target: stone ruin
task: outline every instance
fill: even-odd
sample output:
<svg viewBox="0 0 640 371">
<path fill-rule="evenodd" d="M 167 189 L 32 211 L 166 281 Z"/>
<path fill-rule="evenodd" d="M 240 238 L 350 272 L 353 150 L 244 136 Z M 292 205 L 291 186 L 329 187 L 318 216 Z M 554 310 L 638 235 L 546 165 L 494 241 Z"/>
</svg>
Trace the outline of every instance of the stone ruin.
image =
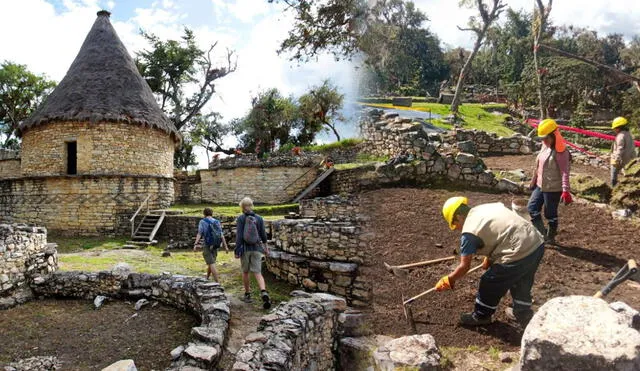
<svg viewBox="0 0 640 371">
<path fill-rule="evenodd" d="M 364 224 L 366 220 L 361 213 L 358 197 L 346 197 L 334 196 L 304 200 L 300 203 L 300 213 L 305 219 L 289 219 L 279 220 L 272 223 L 274 246 L 266 260 L 267 269 L 277 277 L 299 287 L 303 287 L 309 290 L 329 293 L 345 297 L 349 305 L 366 306 L 371 302 L 371 285 L 360 278 L 359 267 L 364 264 L 370 264 L 366 252 L 368 234 L 364 233 Z"/>
</svg>

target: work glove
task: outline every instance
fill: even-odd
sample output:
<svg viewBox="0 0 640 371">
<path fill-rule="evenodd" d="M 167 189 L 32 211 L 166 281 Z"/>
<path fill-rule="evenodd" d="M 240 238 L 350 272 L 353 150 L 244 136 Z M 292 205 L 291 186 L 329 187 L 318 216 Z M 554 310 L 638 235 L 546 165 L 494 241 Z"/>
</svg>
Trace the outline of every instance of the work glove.
<svg viewBox="0 0 640 371">
<path fill-rule="evenodd" d="M 445 276 L 441 278 L 436 285 L 436 291 L 442 291 L 449 290 L 453 289 L 453 285 L 450 281 L 448 276 Z"/>
<path fill-rule="evenodd" d="M 561 199 L 564 203 L 568 205 L 569 204 L 572 202 L 572 197 L 570 193 L 566 191 L 563 191 L 561 195 Z"/>
<path fill-rule="evenodd" d="M 491 262 L 488 257 L 485 257 L 482 263 L 482 267 L 484 270 L 488 270 L 490 268 L 491 264 Z"/>
</svg>

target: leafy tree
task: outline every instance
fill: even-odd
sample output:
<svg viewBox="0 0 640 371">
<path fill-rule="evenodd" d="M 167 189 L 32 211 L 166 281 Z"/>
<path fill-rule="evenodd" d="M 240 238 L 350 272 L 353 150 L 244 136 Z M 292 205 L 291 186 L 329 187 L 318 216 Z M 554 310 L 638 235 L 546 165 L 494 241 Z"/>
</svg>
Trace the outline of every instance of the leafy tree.
<svg viewBox="0 0 640 371">
<path fill-rule="evenodd" d="M 506 5 L 500 0 L 492 0 L 492 6 L 490 9 L 484 2 L 484 0 L 460 0 L 460 5 L 468 7 L 476 6 L 479 13 L 479 17 L 475 16 L 471 17 L 467 28 L 457 27 L 463 31 L 471 31 L 475 33 L 476 37 L 473 48 L 461 70 L 457 83 L 455 94 L 451 106 L 451 111 L 455 114 L 457 114 L 461 99 L 465 78 L 471 66 L 472 61 L 480 48 L 483 42 L 488 29 L 499 16 Z"/>
<path fill-rule="evenodd" d="M 0 66 L 0 132 L 4 138 L 0 143 L 1 148 L 19 149 L 20 144 L 16 134 L 21 122 L 30 116 L 33 111 L 42 103 L 47 95 L 52 91 L 56 84 L 54 81 L 49 80 L 43 75 L 36 75 L 30 72 L 25 65 L 16 64 L 9 61 L 4 61 Z"/>
<path fill-rule="evenodd" d="M 552 0 L 548 0 L 546 7 L 542 0 L 536 0 L 536 8 L 534 12 L 533 25 L 532 29 L 534 38 L 533 51 L 533 58 L 536 71 L 537 81 L 537 88 L 540 114 L 539 119 L 543 119 L 549 115 L 544 104 L 543 85 L 543 75 L 538 62 L 538 51 L 540 42 L 544 35 L 552 5 Z"/>
<path fill-rule="evenodd" d="M 232 124 L 232 128 L 240 143 L 241 147 L 248 151 L 262 151 L 269 152 L 272 144 L 278 143 L 283 144 L 292 141 L 292 133 L 293 129 L 300 126 L 300 119 L 296 103 L 292 97 L 285 97 L 275 88 L 261 92 L 256 96 L 252 98 L 252 107 L 246 116 L 241 119 L 234 120 Z"/>
<path fill-rule="evenodd" d="M 271 3 L 284 3 L 289 11 L 294 12 L 294 24 L 287 37 L 281 44 L 278 53 L 291 52 L 290 60 L 305 61 L 315 58 L 326 51 L 332 53 L 336 59 L 349 58 L 358 52 L 358 40 L 364 30 L 368 11 L 366 0 L 267 0 Z"/>
<path fill-rule="evenodd" d="M 225 64 L 221 66 L 215 66 L 211 54 L 218 43 L 212 44 L 207 51 L 199 48 L 192 30 L 185 28 L 183 37 L 181 41 L 171 40 L 163 41 L 153 34 L 142 32 L 143 37 L 151 44 L 152 49 L 140 51 L 136 55 L 136 63 L 140 72 L 156 95 L 161 108 L 165 111 L 179 131 L 200 113 L 205 104 L 209 101 L 215 92 L 215 84 L 217 80 L 237 70 L 233 51 L 227 50 Z M 196 91 L 190 96 L 187 92 L 193 85 L 197 86 Z"/>
<path fill-rule="evenodd" d="M 218 113 L 214 112 L 206 115 L 198 115 L 194 121 L 194 127 L 191 133 L 191 137 L 194 145 L 202 146 L 205 150 L 207 158 L 207 163 L 210 163 L 210 152 L 217 152 L 222 151 L 223 137 L 230 133 L 230 127 L 221 123 L 222 116 Z"/>
<path fill-rule="evenodd" d="M 180 169 L 188 170 L 188 167 L 191 166 L 198 165 L 196 154 L 194 152 L 194 145 L 189 136 L 185 136 L 183 139 L 182 145 L 175 150 L 174 155 L 174 164 L 175 168 Z"/>
<path fill-rule="evenodd" d="M 345 120 L 339 111 L 343 107 L 344 95 L 339 93 L 338 88 L 332 85 L 329 80 L 324 80 L 320 86 L 313 87 L 309 92 L 298 98 L 299 106 L 299 110 L 301 117 L 304 122 L 301 132 L 298 136 L 298 142 L 305 142 L 299 144 L 306 144 L 312 142 L 316 134 L 324 127 L 331 130 L 336 137 L 336 141 L 340 141 L 340 136 L 336 128 L 336 121 Z"/>
</svg>

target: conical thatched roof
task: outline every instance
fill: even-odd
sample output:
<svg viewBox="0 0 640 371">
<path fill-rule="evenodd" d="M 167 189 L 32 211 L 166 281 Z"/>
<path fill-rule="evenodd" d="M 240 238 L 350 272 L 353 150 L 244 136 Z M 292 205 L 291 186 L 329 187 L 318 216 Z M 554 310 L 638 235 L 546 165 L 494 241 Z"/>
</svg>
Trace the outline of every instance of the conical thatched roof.
<svg viewBox="0 0 640 371">
<path fill-rule="evenodd" d="M 159 107 L 155 100 L 151 90 L 138 71 L 133 60 L 119 38 L 109 20 L 110 12 L 100 11 L 77 56 L 63 79 L 38 110 L 20 126 L 23 132 L 35 126 L 55 121 L 123 122 L 155 127 L 173 135 L 176 139 L 180 137 L 174 125 Z"/>
</svg>

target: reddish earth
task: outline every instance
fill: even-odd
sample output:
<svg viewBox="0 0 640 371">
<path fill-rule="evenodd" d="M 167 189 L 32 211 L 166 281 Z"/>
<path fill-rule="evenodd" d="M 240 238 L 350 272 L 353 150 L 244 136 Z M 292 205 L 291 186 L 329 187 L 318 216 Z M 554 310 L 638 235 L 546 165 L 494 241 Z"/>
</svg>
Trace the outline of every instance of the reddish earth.
<svg viewBox="0 0 640 371">
<path fill-rule="evenodd" d="M 148 306 L 136 313 L 134 304 L 120 301 L 108 301 L 98 310 L 94 310 L 92 301 L 76 300 L 60 300 L 48 299 L 34 301 L 0 312 L 0 333 L 3 339 L 11 339 L 3 342 L 0 348 L 0 369 L 3 363 L 36 356 L 56 356 L 61 363 L 63 370 L 99 370 L 122 359 L 133 359 L 139 370 L 164 369 L 170 366 L 171 360 L 170 353 L 172 349 L 189 341 L 191 328 L 197 324 L 196 319 L 183 311 L 161 304 L 154 307 Z"/>
<path fill-rule="evenodd" d="M 449 256 L 459 242 L 459 232 L 450 231 L 441 214 L 441 206 L 448 197 L 464 193 L 472 205 L 498 201 L 510 204 L 510 196 L 477 192 L 403 188 L 378 190 L 362 194 L 368 206 L 376 239 L 371 248 L 374 264 L 362 270 L 374 282 L 372 322 L 376 333 L 397 336 L 411 333 L 402 311 L 401 297 L 413 296 L 433 286 L 443 276 L 451 272 L 457 263 L 448 262 L 415 269 L 404 278 L 398 278 L 385 270 L 383 262 L 395 265 Z M 576 294 L 581 295 L 592 295 L 609 281 L 617 270 L 630 258 L 640 258 L 638 254 L 640 239 L 636 226 L 629 222 L 614 221 L 607 211 L 586 203 L 574 203 L 568 206 L 560 205 L 560 231 L 557 239 L 559 246 L 547 248 L 537 275 L 533 291 L 535 303 L 534 310 L 553 297 Z M 455 326 L 460 314 L 472 309 L 481 272 L 474 272 L 458 282 L 454 291 L 430 293 L 412 304 L 418 332 L 432 334 L 439 345 L 464 347 L 472 345 L 485 347 L 494 346 L 504 349 L 519 348 L 522 331 L 504 317 L 504 308 L 511 303 L 509 295 L 504 298 L 491 326 L 475 329 Z M 609 302 L 621 300 L 635 308 L 640 308 L 640 286 L 632 281 L 619 286 L 606 298 Z M 442 244 L 442 249 L 435 245 Z"/>
</svg>

